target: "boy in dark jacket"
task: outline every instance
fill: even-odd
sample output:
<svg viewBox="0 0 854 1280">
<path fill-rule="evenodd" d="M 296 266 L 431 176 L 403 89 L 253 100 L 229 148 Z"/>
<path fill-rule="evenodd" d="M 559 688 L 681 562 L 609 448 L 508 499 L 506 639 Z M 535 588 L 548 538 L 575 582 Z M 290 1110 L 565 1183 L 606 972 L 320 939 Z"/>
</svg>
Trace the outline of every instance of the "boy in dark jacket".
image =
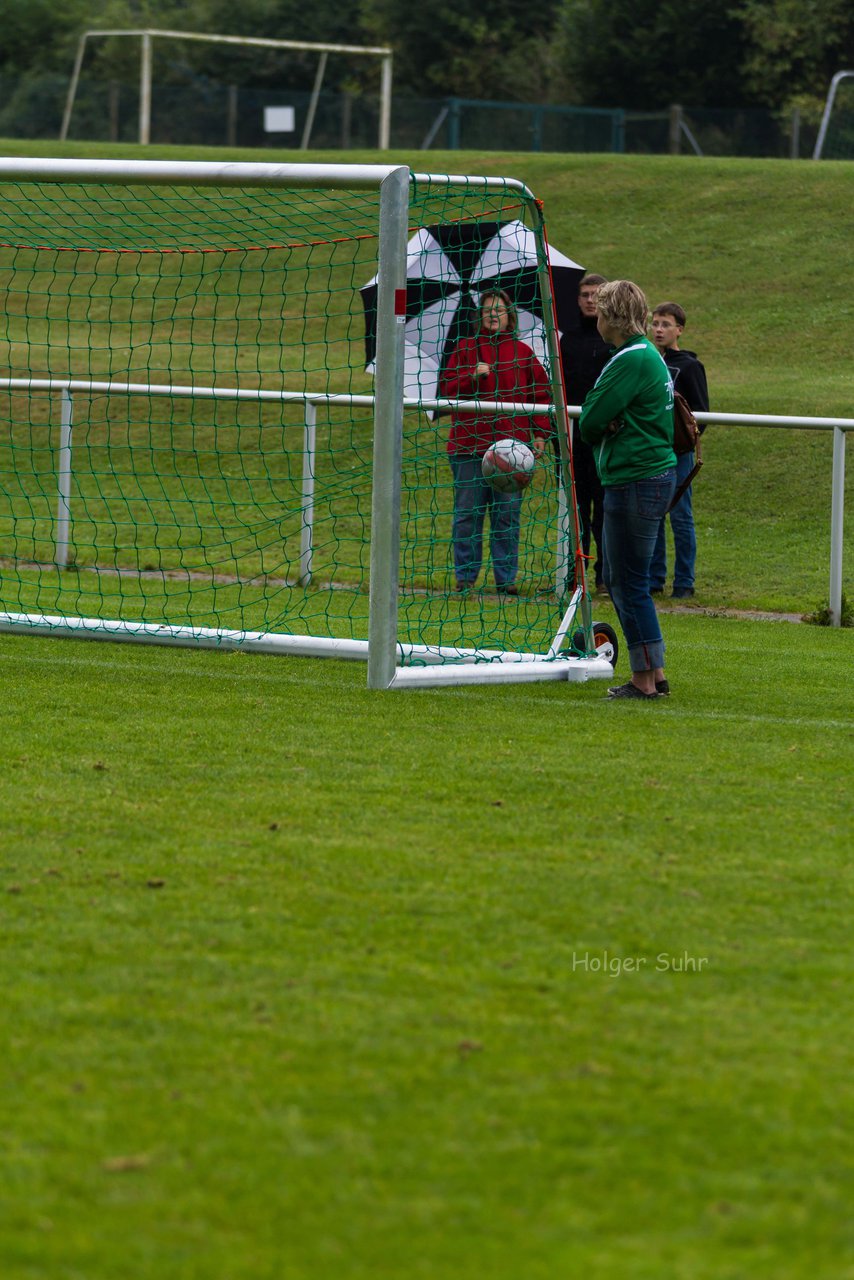
<svg viewBox="0 0 854 1280">
<path fill-rule="evenodd" d="M 653 310 L 652 325 L 653 340 L 668 368 L 676 390 L 682 394 L 693 411 L 709 411 L 709 400 L 705 369 L 694 352 L 680 349 L 678 343 L 687 321 L 683 307 L 674 302 L 664 302 Z M 669 514 L 673 531 L 675 559 L 672 598 L 686 598 L 694 596 L 696 537 L 693 516 L 691 486 Z M 650 569 L 651 591 L 662 592 L 667 578 L 665 517 L 662 521 Z M 688 475 L 694 464 L 694 452 L 677 457 L 677 487 Z"/>
</svg>

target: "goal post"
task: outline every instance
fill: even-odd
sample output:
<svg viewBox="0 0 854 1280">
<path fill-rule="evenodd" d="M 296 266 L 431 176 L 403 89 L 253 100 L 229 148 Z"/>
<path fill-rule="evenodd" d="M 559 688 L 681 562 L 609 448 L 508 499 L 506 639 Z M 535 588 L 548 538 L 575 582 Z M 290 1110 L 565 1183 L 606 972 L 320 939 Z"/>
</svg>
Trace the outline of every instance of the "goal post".
<svg viewBox="0 0 854 1280">
<path fill-rule="evenodd" d="M 538 679 L 583 680 L 611 675 L 611 665 L 595 651 L 574 506 L 567 432 L 558 430 L 562 467 L 549 445 L 517 510 L 518 592 L 502 595 L 490 581 L 502 548 L 493 545 L 475 591 L 455 590 L 456 494 L 445 450 L 449 419 L 465 412 L 512 427 L 516 419 L 545 423 L 548 434 L 565 414 L 542 214 L 527 187 L 510 179 L 410 173 L 406 166 L 1 159 L 0 169 L 0 273 L 7 305 L 0 321 L 0 403 L 0 629 L 13 632 L 326 656 L 366 661 L 371 688 Z M 538 401 L 414 390 L 407 381 L 407 318 L 413 286 L 407 255 L 407 239 L 421 226 L 469 237 L 530 224 L 547 321 L 541 358 L 548 371 Z M 367 373 L 362 289 L 376 277 L 375 372 Z M 415 294 L 450 335 L 445 296 L 416 281 Z"/>
<path fill-rule="evenodd" d="M 397 304 L 405 290 L 405 265 L 409 204 L 409 170 L 399 168 L 383 181 L 380 198 L 380 218 L 386 234 L 381 233 L 378 248 L 377 366 L 375 427 L 373 450 L 373 513 L 370 562 L 370 618 L 368 682 L 371 688 L 387 688 L 392 684 L 397 664 L 397 605 L 399 582 L 401 470 L 402 464 L 404 376 L 404 330 L 405 308 Z"/>
</svg>

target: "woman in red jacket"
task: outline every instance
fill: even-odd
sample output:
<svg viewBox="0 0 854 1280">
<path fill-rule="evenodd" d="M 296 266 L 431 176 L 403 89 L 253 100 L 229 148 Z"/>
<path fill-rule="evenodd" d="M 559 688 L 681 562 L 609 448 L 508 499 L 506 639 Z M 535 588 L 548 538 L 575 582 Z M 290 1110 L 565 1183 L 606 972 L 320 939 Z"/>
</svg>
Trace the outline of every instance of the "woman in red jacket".
<svg viewBox="0 0 854 1280">
<path fill-rule="evenodd" d="M 497 592 L 515 596 L 522 492 L 502 493 L 493 489 L 482 476 L 481 457 L 496 440 L 511 437 L 529 445 L 539 458 L 550 434 L 550 421 L 545 415 L 532 418 L 463 411 L 454 413 L 447 447 L 454 483 L 453 546 L 457 591 L 468 591 L 474 586 L 482 566 L 483 522 L 488 511 L 490 519 L 490 548 Z M 478 333 L 461 340 L 451 355 L 440 381 L 440 395 L 449 398 L 535 402 L 549 402 L 551 397 L 546 372 L 527 345 L 516 337 L 517 314 L 507 293 L 493 290 L 481 296 Z"/>
</svg>

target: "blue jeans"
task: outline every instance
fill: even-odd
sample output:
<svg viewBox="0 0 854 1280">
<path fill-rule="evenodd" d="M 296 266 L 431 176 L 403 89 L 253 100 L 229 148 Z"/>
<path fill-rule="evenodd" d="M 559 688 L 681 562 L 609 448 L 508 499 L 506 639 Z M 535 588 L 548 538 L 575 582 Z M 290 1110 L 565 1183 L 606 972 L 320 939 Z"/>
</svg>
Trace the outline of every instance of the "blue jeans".
<svg viewBox="0 0 854 1280">
<path fill-rule="evenodd" d="M 670 513 L 670 519 L 674 541 L 674 565 L 673 588 L 677 590 L 693 588 L 695 579 L 696 537 L 693 516 L 691 486 Z M 650 570 L 650 579 L 653 589 L 663 588 L 667 578 L 666 549 L 666 518 L 661 521 Z M 676 468 L 677 487 L 687 477 L 694 465 L 694 452 L 678 456 Z"/>
<path fill-rule="evenodd" d="M 498 493 L 483 479 L 480 456 L 453 455 L 449 457 L 454 481 L 454 508 L 452 529 L 454 561 L 457 583 L 473 585 L 481 572 L 483 558 L 483 525 L 488 511 L 490 521 L 490 548 L 496 585 L 500 587 L 514 584 L 517 573 L 522 492 Z"/>
<path fill-rule="evenodd" d="M 658 475 L 621 485 L 604 487 L 604 579 L 613 601 L 626 640 L 632 673 L 664 667 L 665 648 L 654 603 L 650 594 L 650 565 L 659 528 L 675 489 L 677 469 L 671 468 Z"/>
</svg>

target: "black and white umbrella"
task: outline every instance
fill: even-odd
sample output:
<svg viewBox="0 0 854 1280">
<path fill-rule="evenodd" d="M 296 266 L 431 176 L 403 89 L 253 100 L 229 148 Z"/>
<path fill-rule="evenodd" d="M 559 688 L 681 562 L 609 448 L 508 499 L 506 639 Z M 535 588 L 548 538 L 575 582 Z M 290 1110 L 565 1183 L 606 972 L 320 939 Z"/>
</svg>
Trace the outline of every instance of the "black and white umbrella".
<svg viewBox="0 0 854 1280">
<path fill-rule="evenodd" d="M 481 295 L 498 289 L 508 293 L 518 313 L 518 337 L 527 344 L 547 369 L 549 365 L 543 306 L 539 284 L 536 235 L 520 221 L 445 224 L 420 228 L 409 242 L 407 255 L 405 395 L 409 398 L 437 399 L 439 375 L 460 339 L 475 332 Z M 549 257 L 558 327 L 563 331 L 579 324 L 577 295 L 584 268 L 550 246 Z M 373 373 L 376 345 L 377 283 L 376 276 L 360 290 L 365 312 L 366 371 Z"/>
</svg>

